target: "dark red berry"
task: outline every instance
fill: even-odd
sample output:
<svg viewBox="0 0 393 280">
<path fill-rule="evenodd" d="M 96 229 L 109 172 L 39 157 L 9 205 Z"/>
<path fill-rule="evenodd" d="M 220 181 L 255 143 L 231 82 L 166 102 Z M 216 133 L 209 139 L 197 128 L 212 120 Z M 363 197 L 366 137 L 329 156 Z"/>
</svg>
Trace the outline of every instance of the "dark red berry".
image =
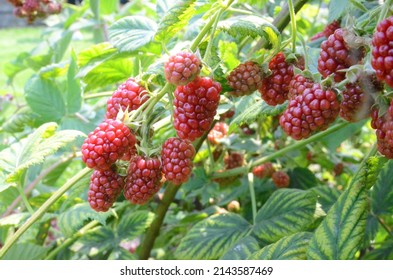
<svg viewBox="0 0 393 280">
<path fill-rule="evenodd" d="M 228 84 L 234 90 L 228 93 L 236 97 L 248 95 L 252 93 L 258 89 L 262 85 L 263 73 L 261 66 L 256 62 L 248 61 L 242 64 L 241 64 L 231 71 L 227 78 Z"/>
<path fill-rule="evenodd" d="M 328 39 L 322 42 L 320 55 L 318 61 L 318 70 L 324 78 L 334 73 L 334 78 L 335 82 L 339 82 L 345 79 L 345 72 L 340 71 L 348 68 L 353 65 L 357 64 L 363 57 L 363 51 L 360 49 L 350 49 L 346 44 L 344 40 L 344 30 L 339 27 L 333 34 L 328 37 Z"/>
<path fill-rule="evenodd" d="M 286 134 L 297 140 L 307 138 L 313 133 L 327 129 L 330 124 L 337 118 L 339 112 L 340 104 L 334 91 L 330 89 L 323 90 L 319 84 L 315 83 L 312 88 L 306 88 L 301 96 L 299 95 L 290 100 L 288 107 L 280 117 L 280 125 Z"/>
<path fill-rule="evenodd" d="M 243 154 L 236 152 L 232 152 L 224 158 L 224 163 L 226 171 L 227 170 L 232 169 L 243 166 L 244 164 L 244 158 Z"/>
<path fill-rule="evenodd" d="M 177 138 L 168 138 L 164 143 L 162 147 L 161 157 L 162 159 L 162 167 L 164 175 L 167 181 L 171 182 L 175 185 L 179 185 L 182 183 L 187 182 L 192 173 L 193 163 L 193 158 L 195 154 L 195 150 L 192 144 L 189 140 L 184 140 Z"/>
<path fill-rule="evenodd" d="M 164 69 L 165 77 L 168 82 L 177 86 L 184 85 L 192 81 L 199 75 L 200 69 L 201 64 L 199 58 L 195 54 L 188 52 L 183 51 L 169 57 L 168 61 L 165 64 Z"/>
<path fill-rule="evenodd" d="M 124 112 L 128 111 L 129 112 L 138 109 L 149 97 L 149 96 L 145 88 L 137 83 L 137 82 L 134 78 L 130 78 L 118 87 L 116 91 L 113 92 L 112 96 L 108 99 L 107 103 L 107 107 L 106 118 L 111 119 L 116 119 L 118 113 L 120 109 Z"/>
<path fill-rule="evenodd" d="M 110 169 L 105 171 L 95 170 L 91 176 L 90 181 L 90 187 L 88 193 L 88 201 L 92 209 L 98 212 L 104 212 L 108 211 L 115 201 L 123 189 L 124 185 L 124 178 L 111 169 Z"/>
<path fill-rule="evenodd" d="M 262 85 L 259 89 L 262 98 L 268 105 L 275 106 L 284 103 L 288 98 L 289 84 L 293 77 L 293 65 L 286 62 L 284 53 L 280 52 L 269 62 L 269 68 L 272 74 L 262 80 Z"/>
<path fill-rule="evenodd" d="M 228 119 L 232 118 L 235 114 L 235 109 L 231 109 L 220 115 L 220 120 L 223 121 L 226 119 Z"/>
<path fill-rule="evenodd" d="M 377 142 L 378 151 L 388 159 L 393 159 L 393 99 L 388 110 L 383 116 L 379 116 L 378 110 L 376 109 L 373 110 L 371 115 L 372 119 L 371 126 L 376 130 Z"/>
<path fill-rule="evenodd" d="M 253 168 L 253 175 L 261 179 L 266 178 L 270 178 L 275 171 L 275 169 L 272 164 L 273 163 L 268 162 L 261 165 L 257 166 Z"/>
<path fill-rule="evenodd" d="M 327 39 L 330 35 L 334 34 L 335 31 L 340 28 L 340 22 L 336 20 L 332 22 L 326 26 L 323 32 L 324 35 Z"/>
<path fill-rule="evenodd" d="M 386 84 L 393 88 L 393 16 L 385 19 L 378 24 L 377 29 L 373 36 L 372 43 L 373 48 L 372 51 L 372 58 L 371 62 L 372 66 L 376 71 L 376 75 L 380 81 L 384 81 Z"/>
<path fill-rule="evenodd" d="M 126 182 L 124 190 L 124 197 L 128 200 L 133 204 L 138 204 L 143 205 L 148 201 L 158 192 L 162 185 L 162 176 L 161 161 L 157 158 L 153 158 L 138 156 L 136 156 L 131 159 L 127 172 Z"/>
<path fill-rule="evenodd" d="M 341 175 L 343 173 L 344 169 L 344 164 L 340 162 L 341 163 L 337 163 L 334 167 L 334 175 L 337 176 Z"/>
<path fill-rule="evenodd" d="M 272 174 L 272 178 L 274 185 L 278 188 L 286 188 L 289 186 L 290 182 L 290 178 L 288 174 L 286 172 L 282 171 L 277 171 Z"/>
<path fill-rule="evenodd" d="M 220 98 L 221 86 L 220 84 L 207 77 L 198 78 L 184 86 L 178 86 L 175 91 L 175 98 L 174 103 L 175 107 L 174 116 L 174 126 L 177 132 L 177 135 L 182 139 L 186 139 L 193 141 L 202 136 L 205 132 L 209 130 L 217 111 Z"/>
<path fill-rule="evenodd" d="M 225 123 L 223 122 L 220 122 L 216 123 L 208 135 L 208 139 L 211 144 L 216 145 L 220 143 L 220 140 L 228 135 L 229 126 Z"/>
<path fill-rule="evenodd" d="M 291 99 L 295 96 L 303 94 L 304 90 L 307 88 L 312 88 L 313 84 L 314 84 L 313 81 L 307 78 L 300 74 L 296 74 L 290 82 L 289 87 L 289 92 L 288 96 L 290 100 Z"/>
<path fill-rule="evenodd" d="M 81 148 L 82 152 L 82 159 L 89 168 L 93 168 L 99 170 L 107 170 L 118 160 L 124 155 L 126 151 L 134 146 L 136 142 L 135 136 L 131 132 L 129 128 L 123 123 L 121 121 L 108 119 L 103 122 L 92 132 L 88 136 L 85 140 Z"/>
</svg>

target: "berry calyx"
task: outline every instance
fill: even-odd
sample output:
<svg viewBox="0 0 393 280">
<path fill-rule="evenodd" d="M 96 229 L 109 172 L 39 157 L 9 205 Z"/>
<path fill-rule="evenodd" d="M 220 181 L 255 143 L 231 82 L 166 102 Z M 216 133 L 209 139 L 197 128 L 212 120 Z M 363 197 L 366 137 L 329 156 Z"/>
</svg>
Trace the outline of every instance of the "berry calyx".
<svg viewBox="0 0 393 280">
<path fill-rule="evenodd" d="M 81 148 L 82 154 L 82 160 L 86 163 L 87 167 L 99 170 L 109 170 L 112 164 L 113 164 L 123 156 L 127 150 L 135 146 L 136 141 L 135 137 L 130 130 L 125 124 L 118 120 L 107 119 L 103 122 L 92 132 L 88 136 L 85 140 Z"/>
<path fill-rule="evenodd" d="M 274 184 L 277 188 L 286 188 L 289 186 L 290 182 L 290 178 L 288 174 L 286 172 L 282 171 L 277 171 L 272 174 L 272 180 Z"/>
<path fill-rule="evenodd" d="M 128 112 L 138 109 L 141 105 L 149 99 L 149 96 L 145 88 L 137 83 L 137 82 L 134 78 L 130 78 L 122 84 L 113 92 L 112 96 L 107 100 L 107 106 L 106 119 L 116 119 L 119 111 Z"/>
<path fill-rule="evenodd" d="M 257 166 L 253 168 L 253 175 L 258 178 L 262 179 L 266 178 L 270 178 L 275 171 L 275 169 L 270 161 L 261 165 Z"/>
<path fill-rule="evenodd" d="M 375 70 L 377 76 L 380 81 L 384 81 L 388 85 L 393 88 L 393 16 L 390 17 L 380 22 L 377 26 L 377 31 L 373 34 L 372 45 L 373 46 L 372 53 L 372 58 L 371 62 L 372 66 Z"/>
<path fill-rule="evenodd" d="M 88 193 L 88 201 L 92 209 L 98 212 L 105 212 L 109 210 L 112 206 L 123 189 L 124 185 L 124 178 L 122 177 L 116 172 L 110 169 L 105 171 L 95 170 L 91 176 L 90 181 L 90 185 Z"/>
<path fill-rule="evenodd" d="M 312 88 L 306 88 L 302 94 L 297 96 L 290 100 L 288 107 L 280 117 L 280 125 L 286 134 L 297 140 L 308 138 L 313 133 L 327 129 L 330 124 L 337 118 L 339 112 L 340 104 L 334 91 L 330 89 L 325 90 L 321 88 L 320 84 L 314 83 Z"/>
<path fill-rule="evenodd" d="M 176 86 L 185 85 L 195 79 L 199 75 L 200 71 L 201 63 L 199 59 L 195 54 L 188 52 L 183 51 L 171 56 L 170 56 L 164 67 L 164 71 L 166 79 L 169 83 L 176 85 Z"/>
<path fill-rule="evenodd" d="M 161 155 L 162 161 L 162 169 L 166 180 L 171 182 L 175 185 L 180 185 L 180 184 L 188 181 L 192 173 L 193 163 L 193 158 L 195 155 L 195 150 L 192 144 L 189 140 L 184 140 L 177 138 L 172 137 L 168 139 L 163 143 Z"/>
<path fill-rule="evenodd" d="M 210 143 L 214 145 L 217 145 L 221 142 L 219 141 L 228 135 L 229 126 L 226 123 L 222 122 L 217 122 L 209 133 L 208 135 L 208 139 Z"/>
<path fill-rule="evenodd" d="M 262 86 L 263 72 L 261 66 L 256 62 L 250 61 L 241 64 L 231 71 L 227 78 L 228 84 L 234 90 L 228 93 L 231 95 L 237 97 L 248 95 L 252 93 Z"/>
<path fill-rule="evenodd" d="M 209 130 L 217 111 L 220 98 L 221 87 L 220 83 L 216 82 L 210 78 L 206 77 L 198 78 L 184 86 L 178 86 L 175 91 L 175 98 L 174 103 L 175 107 L 174 114 L 174 127 L 177 131 L 177 135 L 182 139 L 186 139 L 193 141 L 202 136 L 205 132 Z"/>
<path fill-rule="evenodd" d="M 157 158 L 152 158 L 141 156 L 134 156 L 131 160 L 127 171 L 126 184 L 125 182 L 124 194 L 125 198 L 133 204 L 137 204 L 142 205 L 149 201 L 154 195 L 158 192 L 162 185 L 162 176 L 161 161 Z"/>
</svg>

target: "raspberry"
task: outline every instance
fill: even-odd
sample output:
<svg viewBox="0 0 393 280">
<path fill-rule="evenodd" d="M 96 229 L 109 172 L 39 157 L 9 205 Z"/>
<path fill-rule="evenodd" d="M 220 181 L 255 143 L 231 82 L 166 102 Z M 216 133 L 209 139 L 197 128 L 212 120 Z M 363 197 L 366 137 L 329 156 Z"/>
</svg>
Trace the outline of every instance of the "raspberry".
<svg viewBox="0 0 393 280">
<path fill-rule="evenodd" d="M 208 136 L 208 140 L 214 145 L 216 145 L 220 143 L 220 141 L 219 140 L 227 136 L 228 134 L 229 127 L 226 123 L 222 122 L 219 122 L 214 125 L 213 129 L 209 132 Z"/>
<path fill-rule="evenodd" d="M 272 163 L 268 162 L 261 165 L 257 166 L 253 168 L 253 175 L 261 179 L 266 178 L 270 178 L 275 171 L 274 167 L 273 167 Z"/>
<path fill-rule="evenodd" d="M 162 156 L 162 168 L 166 179 L 176 185 L 180 185 L 182 183 L 187 182 L 192 172 L 193 164 L 193 158 L 195 154 L 195 150 L 192 144 L 189 140 L 184 140 L 177 138 L 168 138 L 164 143 L 162 147 L 161 158 Z"/>
<path fill-rule="evenodd" d="M 269 105 L 274 106 L 284 103 L 288 98 L 288 94 L 289 84 L 294 74 L 293 71 L 293 64 L 288 64 L 285 60 L 285 55 L 280 51 L 269 63 L 269 68 L 272 73 L 267 77 L 262 80 L 262 85 L 259 89 L 263 100 Z"/>
<path fill-rule="evenodd" d="M 290 82 L 289 87 L 289 92 L 288 96 L 290 100 L 291 99 L 295 96 L 303 94 L 304 90 L 307 88 L 312 88 L 313 84 L 312 80 L 309 79 L 300 74 L 296 74 Z"/>
<path fill-rule="evenodd" d="M 175 98 L 174 103 L 175 107 L 174 116 L 174 126 L 177 132 L 177 135 L 182 139 L 187 139 L 191 141 L 202 136 L 205 132 L 209 130 L 217 110 L 220 98 L 221 86 L 220 84 L 207 77 L 197 78 L 195 80 L 184 86 L 178 86 L 175 91 Z"/>
<path fill-rule="evenodd" d="M 49 14 L 58 14 L 60 13 L 62 9 L 62 5 L 60 3 L 54 2 L 51 2 L 47 3 L 47 10 Z"/>
<path fill-rule="evenodd" d="M 310 41 L 315 41 L 321 38 L 325 37 L 325 35 L 323 31 L 321 32 L 319 32 L 315 34 L 315 35 L 310 38 Z"/>
<path fill-rule="evenodd" d="M 92 209 L 98 212 L 104 212 L 108 211 L 115 201 L 123 189 L 124 185 L 124 178 L 115 172 L 110 169 L 105 171 L 95 170 L 92 175 L 90 179 L 90 187 L 88 193 L 88 201 Z"/>
<path fill-rule="evenodd" d="M 220 120 L 223 121 L 226 119 L 228 119 L 232 118 L 235 114 L 235 110 L 233 109 L 231 109 L 220 115 Z"/>
<path fill-rule="evenodd" d="M 82 159 L 89 168 L 94 168 L 98 170 L 107 170 L 119 159 L 123 156 L 126 151 L 134 146 L 136 141 L 135 137 L 127 126 L 123 123 L 117 120 L 108 119 L 103 122 L 92 132 L 88 136 L 85 140 L 81 148 L 82 152 Z"/>
<path fill-rule="evenodd" d="M 38 0 L 25 0 L 23 7 L 26 12 L 31 13 L 32 13 L 39 9 L 39 6 L 40 4 Z"/>
<path fill-rule="evenodd" d="M 120 109 L 125 112 L 126 110 L 130 111 L 138 109 L 149 97 L 145 88 L 139 85 L 134 78 L 130 78 L 119 86 L 114 92 L 107 102 L 107 107 L 106 118 L 111 119 L 116 119 L 118 113 Z"/>
<path fill-rule="evenodd" d="M 336 20 L 332 22 L 326 26 L 323 32 L 324 35 L 327 39 L 330 35 L 334 34 L 335 31 L 340 28 L 340 22 Z"/>
<path fill-rule="evenodd" d="M 162 185 L 162 176 L 161 163 L 158 158 L 153 158 L 138 156 L 134 156 L 131 160 L 128 168 L 124 193 L 125 198 L 134 204 L 138 204 L 142 205 L 152 198 L 154 194 L 158 192 Z"/>
<path fill-rule="evenodd" d="M 226 171 L 227 170 L 232 169 L 243 166 L 244 164 L 244 156 L 240 153 L 237 152 L 233 152 L 224 158 L 224 163 Z"/>
<path fill-rule="evenodd" d="M 325 130 L 338 116 L 340 105 L 335 93 L 331 89 L 323 90 L 319 84 L 314 83 L 312 88 L 306 88 L 301 96 L 299 95 L 290 100 L 288 107 L 280 117 L 280 125 L 286 134 L 297 140 L 308 138 L 313 132 Z"/>
<path fill-rule="evenodd" d="M 334 175 L 337 176 L 341 175 L 342 174 L 344 170 L 344 166 L 343 163 L 337 163 L 334 167 Z"/>
<path fill-rule="evenodd" d="M 371 115 L 372 119 L 371 126 L 376 130 L 377 142 L 378 151 L 383 155 L 389 159 L 393 159 L 393 99 L 387 113 L 384 115 L 379 117 L 378 111 L 375 109 L 373 110 Z"/>
<path fill-rule="evenodd" d="M 252 93 L 262 86 L 263 72 L 261 66 L 257 63 L 252 61 L 248 61 L 242 64 L 241 64 L 231 71 L 227 78 L 228 84 L 234 90 L 228 93 L 236 97 L 248 95 Z"/>
<path fill-rule="evenodd" d="M 192 81 L 199 75 L 201 62 L 198 57 L 192 53 L 182 51 L 175 55 L 170 56 L 164 67 L 164 71 L 166 79 L 168 82 L 177 86 L 184 85 Z"/>
<path fill-rule="evenodd" d="M 373 47 L 372 52 L 372 59 L 371 63 L 373 68 L 376 70 L 376 74 L 379 80 L 384 82 L 391 87 L 393 87 L 393 16 L 385 19 L 378 24 L 377 29 L 373 36 L 372 43 Z"/>
<path fill-rule="evenodd" d="M 272 178 L 274 185 L 278 188 L 286 188 L 289 186 L 290 182 L 290 178 L 288 174 L 286 172 L 282 171 L 277 171 L 272 174 Z"/>
<path fill-rule="evenodd" d="M 324 78 L 334 73 L 334 81 L 339 82 L 345 79 L 345 72 L 338 71 L 341 70 L 346 69 L 353 65 L 358 63 L 362 59 L 363 55 L 361 49 L 350 49 L 347 47 L 343 37 L 344 33 L 344 29 L 338 28 L 333 34 L 328 37 L 328 39 L 322 42 L 320 55 L 318 59 L 318 70 Z"/>
<path fill-rule="evenodd" d="M 369 117 L 371 112 L 371 108 L 374 103 L 374 99 L 372 94 L 382 90 L 382 85 L 377 81 L 375 76 L 363 76 L 358 79 L 355 83 L 350 83 L 346 84 L 345 89 L 342 94 L 343 94 L 343 98 L 340 107 L 340 117 L 350 122 L 355 122 L 365 118 Z"/>
</svg>

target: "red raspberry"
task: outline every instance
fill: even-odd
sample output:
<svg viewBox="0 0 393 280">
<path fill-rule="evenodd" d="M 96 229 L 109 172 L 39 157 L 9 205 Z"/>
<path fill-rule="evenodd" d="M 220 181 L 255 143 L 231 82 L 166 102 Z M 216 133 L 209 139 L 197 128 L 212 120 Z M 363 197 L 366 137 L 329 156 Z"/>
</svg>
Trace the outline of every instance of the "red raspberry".
<svg viewBox="0 0 393 280">
<path fill-rule="evenodd" d="M 371 112 L 371 107 L 373 106 L 374 102 L 373 94 L 377 93 L 383 89 L 382 85 L 377 81 L 375 76 L 362 76 L 354 83 L 350 83 L 346 84 L 345 89 L 342 94 L 343 94 L 343 98 L 340 107 L 340 117 L 350 122 L 356 122 L 362 119 L 369 117 Z"/>
<path fill-rule="evenodd" d="M 24 10 L 29 13 L 32 13 L 38 10 L 40 5 L 40 4 L 38 0 L 25 0 L 24 4 L 23 5 Z"/>
<path fill-rule="evenodd" d="M 280 51 L 269 63 L 269 68 L 272 73 L 267 77 L 262 80 L 262 85 L 259 89 L 263 100 L 269 105 L 274 106 L 284 103 L 288 98 L 288 94 L 289 84 L 293 77 L 293 64 L 288 64 L 285 60 L 285 55 Z"/>
<path fill-rule="evenodd" d="M 389 159 L 393 159 L 393 100 L 392 100 L 387 113 L 379 118 L 378 110 L 374 109 L 371 115 L 372 119 L 371 126 L 376 130 L 377 142 L 378 151 L 383 155 Z"/>
<path fill-rule="evenodd" d="M 175 55 L 170 56 L 164 67 L 164 71 L 166 79 L 168 82 L 177 86 L 184 85 L 192 81 L 199 75 L 201 62 L 198 57 L 192 53 L 183 51 Z"/>
<path fill-rule="evenodd" d="M 341 70 L 346 69 L 353 65 L 357 64 L 362 58 L 363 54 L 361 49 L 350 49 L 347 47 L 343 37 L 344 33 L 344 29 L 338 28 L 333 34 L 328 37 L 328 39 L 322 42 L 320 55 L 318 61 L 318 70 L 324 78 L 334 73 L 334 78 L 335 82 L 339 82 L 345 79 L 345 72 L 338 71 Z"/>
<path fill-rule="evenodd" d="M 315 83 L 312 88 L 306 88 L 301 96 L 299 95 L 290 100 L 288 107 L 280 118 L 280 125 L 286 134 L 297 140 L 308 138 L 313 132 L 325 130 L 338 116 L 340 105 L 336 95 L 331 89 L 323 90 L 319 84 Z"/>
<path fill-rule="evenodd" d="M 126 182 L 124 190 L 124 195 L 127 200 L 134 204 L 138 204 L 143 205 L 155 195 L 158 192 L 162 185 L 162 176 L 161 163 L 158 158 L 151 158 L 139 156 L 136 156 L 131 159 L 129 167 L 127 173 Z"/>
<path fill-rule="evenodd" d="M 51 2 L 47 3 L 47 9 L 48 13 L 52 15 L 53 14 L 58 14 L 60 13 L 62 9 L 62 5 L 60 3 L 54 2 Z"/>
<path fill-rule="evenodd" d="M 108 119 L 103 122 L 92 132 L 88 136 L 85 140 L 81 148 L 82 152 L 82 159 L 89 168 L 94 168 L 98 170 L 107 170 L 119 159 L 123 156 L 126 151 L 134 146 L 136 141 L 135 137 L 127 126 L 123 123 L 117 120 Z"/>
<path fill-rule="evenodd" d="M 307 88 L 312 88 L 313 84 L 312 80 L 309 79 L 300 74 L 296 74 L 290 82 L 289 87 L 289 92 L 288 96 L 290 100 L 291 99 L 295 96 L 303 94 L 304 90 Z"/>
<path fill-rule="evenodd" d="M 232 152 L 224 158 L 225 169 L 227 170 L 232 169 L 243 166 L 244 164 L 244 158 L 243 154 L 236 152 Z"/>
<path fill-rule="evenodd" d="M 330 35 L 334 34 L 335 31 L 340 28 L 340 22 L 336 20 L 332 22 L 326 26 L 323 32 L 324 35 L 327 39 Z"/>
<path fill-rule="evenodd" d="M 372 67 L 376 70 L 376 74 L 379 80 L 384 82 L 388 85 L 393 88 L 393 16 L 389 17 L 390 18 L 385 19 L 378 24 L 377 29 L 373 36 L 372 43 L 373 47 L 372 54 Z"/>
<path fill-rule="evenodd" d="M 221 86 L 220 84 L 207 77 L 198 78 L 184 86 L 178 86 L 175 91 L 175 98 L 174 103 L 175 107 L 174 116 L 174 126 L 177 132 L 177 135 L 182 139 L 187 139 L 191 141 L 202 136 L 205 132 L 209 130 L 217 110 L 220 98 Z"/>
<path fill-rule="evenodd" d="M 107 107 L 106 118 L 111 119 L 116 119 L 118 113 L 120 109 L 125 112 L 126 110 L 130 111 L 138 109 L 149 97 L 148 93 L 144 87 L 139 85 L 134 78 L 129 78 L 127 81 L 120 85 L 117 89 L 107 101 Z"/>
<path fill-rule="evenodd" d="M 268 162 L 261 165 L 257 166 L 253 168 L 253 175 L 261 179 L 266 178 L 270 178 L 275 171 L 275 169 L 272 164 L 273 163 Z"/>
<path fill-rule="evenodd" d="M 115 172 L 110 169 L 105 171 L 95 170 L 92 175 L 90 181 L 90 187 L 88 193 L 88 201 L 92 209 L 98 212 L 104 212 L 108 211 L 115 201 L 123 189 L 124 185 L 124 178 Z"/>
<path fill-rule="evenodd" d="M 286 188 L 289 186 L 290 182 L 290 178 L 288 174 L 286 172 L 282 171 L 277 171 L 272 174 L 272 178 L 274 185 L 278 188 Z"/>
<path fill-rule="evenodd" d="M 184 140 L 177 138 L 168 138 L 164 143 L 162 147 L 162 152 L 161 152 L 163 171 L 166 179 L 176 185 L 180 185 L 182 183 L 187 182 L 192 172 L 193 164 L 193 158 L 195 154 L 195 150 L 192 144 L 189 140 Z"/>
<path fill-rule="evenodd" d="M 214 125 L 213 129 L 209 132 L 208 137 L 209 142 L 215 145 L 219 144 L 219 140 L 227 136 L 228 134 L 229 127 L 226 123 L 222 122 L 219 122 Z"/>
<path fill-rule="evenodd" d="M 262 86 L 263 72 L 261 66 L 257 63 L 252 61 L 248 61 L 242 64 L 241 64 L 231 71 L 227 78 L 228 84 L 234 90 L 228 93 L 236 97 L 248 95 L 252 93 Z"/>
</svg>

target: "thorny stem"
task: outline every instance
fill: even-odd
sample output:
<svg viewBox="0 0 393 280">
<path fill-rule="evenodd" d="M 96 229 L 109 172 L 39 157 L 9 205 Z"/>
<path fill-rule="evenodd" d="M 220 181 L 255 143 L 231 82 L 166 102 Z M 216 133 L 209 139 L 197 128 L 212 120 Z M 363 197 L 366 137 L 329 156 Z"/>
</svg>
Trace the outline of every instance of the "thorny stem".
<svg viewBox="0 0 393 280">
<path fill-rule="evenodd" d="M 4 257 L 7 252 L 15 243 L 35 222 L 39 220 L 56 201 L 76 183 L 91 172 L 91 169 L 85 168 L 80 171 L 65 184 L 60 188 L 40 207 L 21 227 L 7 240 L 2 249 L 0 249 L 0 259 Z"/>
<path fill-rule="evenodd" d="M 291 24 L 292 48 L 292 52 L 295 53 L 296 51 L 296 40 L 297 34 L 296 21 L 296 17 L 293 2 L 293 0 L 288 0 L 289 14 L 290 14 Z"/>
</svg>

